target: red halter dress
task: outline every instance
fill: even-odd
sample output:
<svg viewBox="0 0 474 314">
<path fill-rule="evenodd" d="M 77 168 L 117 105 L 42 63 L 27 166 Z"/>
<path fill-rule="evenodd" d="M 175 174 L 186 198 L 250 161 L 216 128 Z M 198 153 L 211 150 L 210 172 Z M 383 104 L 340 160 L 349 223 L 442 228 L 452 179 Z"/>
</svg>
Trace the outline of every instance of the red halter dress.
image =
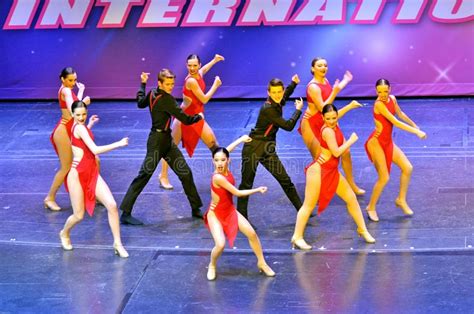
<svg viewBox="0 0 474 314">
<path fill-rule="evenodd" d="M 321 129 L 324 124 L 323 117 L 322 113 L 318 111 L 318 112 L 313 115 L 307 109 L 304 114 L 299 126 L 298 131 L 302 135 L 301 126 L 303 120 L 307 120 L 309 123 L 312 131 L 318 141 L 321 142 Z M 306 94 L 308 103 L 314 103 L 314 102 L 309 93 L 309 88 L 312 84 L 316 84 L 320 88 L 321 92 L 322 100 L 325 101 L 328 99 L 332 92 L 332 87 L 329 83 L 326 78 L 324 84 L 313 82 L 308 83 L 306 90 Z"/>
<path fill-rule="evenodd" d="M 98 168 L 96 162 L 95 155 L 87 146 L 82 139 L 79 139 L 72 135 L 71 140 L 71 145 L 83 150 L 83 158 L 78 162 L 73 160 L 72 167 L 77 170 L 79 177 L 79 181 L 83 191 L 85 208 L 89 215 L 92 216 L 94 211 L 95 203 L 96 198 L 95 197 L 96 186 L 99 174 Z M 86 128 L 91 138 L 94 139 L 92 132 L 87 128 Z M 69 192 L 67 184 L 67 177 L 65 183 L 66 190 Z M 74 128 L 78 125 L 76 123 L 71 131 L 74 132 Z"/>
<path fill-rule="evenodd" d="M 58 151 L 56 146 L 54 142 L 54 134 L 57 129 L 60 125 L 65 125 L 69 138 L 71 138 L 73 123 L 74 125 L 74 119 L 72 118 L 68 120 L 65 119 L 61 117 L 61 118 L 53 130 L 50 136 L 50 140 L 57 155 L 58 155 Z M 61 109 L 68 109 L 67 106 L 66 101 L 62 100 L 61 95 L 62 89 L 66 87 L 62 86 L 58 92 L 58 98 L 59 104 Z M 79 100 L 78 99 L 75 93 L 71 90 L 73 99 L 75 101 Z"/>
<path fill-rule="evenodd" d="M 373 160 L 368 149 L 368 141 L 372 138 L 376 138 L 383 151 L 385 156 L 387 169 L 390 174 L 393 154 L 393 143 L 392 136 L 393 124 L 381 114 L 376 114 L 374 109 L 374 119 L 380 122 L 382 126 L 382 130 L 379 132 L 376 130 L 371 134 L 365 144 L 365 148 L 370 161 L 373 162 Z M 391 96 L 387 104 L 383 102 L 390 113 L 395 114 L 395 104 Z"/>
<path fill-rule="evenodd" d="M 306 167 L 305 171 L 316 162 L 320 164 L 321 170 L 321 175 L 320 190 L 318 204 L 318 216 L 322 213 L 328 205 L 334 196 L 336 192 L 339 180 L 339 174 L 338 167 L 340 158 L 336 158 L 332 154 L 328 161 L 324 161 L 321 157 L 321 153 L 311 164 Z M 338 125 L 334 128 L 336 139 L 337 145 L 340 146 L 344 143 L 344 136 Z M 324 148 L 329 150 L 328 146 L 326 141 L 321 137 L 321 146 Z M 324 126 L 321 131 L 321 132 L 328 126 Z"/>
<path fill-rule="evenodd" d="M 221 224 L 223 228 L 224 233 L 228 240 L 230 247 L 233 247 L 234 241 L 237 235 L 239 229 L 238 226 L 238 217 L 237 212 L 234 206 L 232 197 L 233 197 L 232 193 L 221 187 L 215 187 L 211 179 L 211 190 L 219 196 L 219 201 L 213 210 L 217 218 Z M 235 180 L 231 172 L 229 171 L 227 176 L 223 175 L 230 184 L 235 185 Z M 208 210 L 204 216 L 204 221 L 207 228 L 209 228 L 207 217 L 208 212 L 211 210 L 210 206 Z"/>
<path fill-rule="evenodd" d="M 204 125 L 204 118 L 198 122 L 191 125 L 187 125 L 181 124 L 182 145 L 186 150 L 191 158 L 201 136 Z M 186 83 L 192 77 L 188 75 L 185 80 L 183 88 L 183 95 L 191 99 L 191 104 L 183 111 L 189 115 L 193 115 L 198 114 L 204 111 L 204 105 L 194 94 L 191 90 L 186 89 Z M 198 76 L 200 77 L 196 79 L 200 89 L 204 92 L 206 86 L 202 76 Z"/>
</svg>

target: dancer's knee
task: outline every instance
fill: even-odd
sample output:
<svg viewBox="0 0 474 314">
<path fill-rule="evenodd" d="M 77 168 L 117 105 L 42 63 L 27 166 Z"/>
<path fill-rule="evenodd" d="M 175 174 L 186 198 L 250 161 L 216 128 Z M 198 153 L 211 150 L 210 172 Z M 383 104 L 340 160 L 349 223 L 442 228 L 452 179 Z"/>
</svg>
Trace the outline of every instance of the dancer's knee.
<svg viewBox="0 0 474 314">
<path fill-rule="evenodd" d="M 216 253 L 220 253 L 224 251 L 225 245 L 225 240 L 220 240 L 215 243 L 215 247 Z"/>
<path fill-rule="evenodd" d="M 380 174 L 378 181 L 380 185 L 384 186 L 389 182 L 390 176 L 389 174 L 382 174 L 381 176 Z"/>
<path fill-rule="evenodd" d="M 118 212 L 118 208 L 116 202 L 113 200 L 112 200 L 104 203 L 103 205 L 107 208 L 108 212 L 113 213 L 114 213 Z"/>
<path fill-rule="evenodd" d="M 358 202 L 357 198 L 355 194 L 356 193 L 351 192 L 347 194 L 346 201 L 348 206 L 353 206 L 357 204 Z"/>
<path fill-rule="evenodd" d="M 58 169 L 58 174 L 60 174 L 64 176 L 66 176 L 69 171 L 71 168 L 71 164 L 61 164 L 61 166 L 59 170 Z"/>
<path fill-rule="evenodd" d="M 247 234 L 247 236 L 249 240 L 250 241 L 252 242 L 258 239 L 258 237 L 255 231 L 256 230 L 251 230 L 253 231 L 249 231 Z"/>
<path fill-rule="evenodd" d="M 407 164 L 407 165 L 402 168 L 402 172 L 407 175 L 411 175 L 413 170 L 413 165 L 410 163 Z"/>
<path fill-rule="evenodd" d="M 84 212 L 80 212 L 82 213 L 74 213 L 73 216 L 77 222 L 79 222 L 83 220 L 84 216 Z"/>
</svg>

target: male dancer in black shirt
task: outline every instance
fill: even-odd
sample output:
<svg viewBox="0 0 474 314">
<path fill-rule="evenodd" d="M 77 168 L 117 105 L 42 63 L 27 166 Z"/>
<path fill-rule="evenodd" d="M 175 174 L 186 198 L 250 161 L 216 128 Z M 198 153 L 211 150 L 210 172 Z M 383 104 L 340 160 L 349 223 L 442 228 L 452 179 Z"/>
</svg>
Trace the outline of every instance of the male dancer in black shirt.
<svg viewBox="0 0 474 314">
<path fill-rule="evenodd" d="M 249 135 L 252 139 L 250 143 L 245 143 L 242 152 L 242 180 L 238 190 L 248 189 L 252 188 L 258 164 L 261 163 L 275 178 L 279 183 L 297 211 L 302 205 L 301 199 L 298 195 L 295 187 L 280 160 L 276 152 L 276 134 L 279 128 L 289 131 L 293 130 L 301 114 L 303 103 L 300 99 L 296 101 L 296 109 L 291 118 L 287 120 L 283 119 L 282 114 L 282 108 L 293 92 L 296 86 L 300 81 L 298 76 L 294 75 L 289 86 L 285 89 L 282 81 L 278 79 L 273 79 L 269 82 L 268 89 L 268 98 L 261 108 L 255 126 L 252 130 Z M 248 196 L 238 198 L 237 209 L 244 217 L 248 219 L 247 207 L 248 205 Z"/>
<path fill-rule="evenodd" d="M 147 143 L 147 151 L 145 159 L 136 178 L 133 180 L 126 193 L 120 207 L 123 212 L 120 219 L 123 224 L 139 225 L 144 224 L 139 220 L 135 218 L 131 215 L 133 206 L 138 196 L 148 182 L 162 157 L 164 158 L 182 183 L 183 188 L 192 208 L 192 216 L 198 218 L 203 218 L 200 209 L 202 202 L 194 184 L 192 173 L 181 152 L 173 141 L 171 135 L 170 125 L 172 116 L 186 125 L 193 124 L 201 120 L 202 116 L 198 114 L 193 116 L 186 115 L 180 108 L 171 94 L 175 83 L 175 76 L 169 69 L 162 69 L 158 76 L 158 88 L 152 90 L 146 94 L 146 85 L 149 73 L 142 72 L 141 77 L 141 85 L 140 89 L 137 93 L 137 104 L 139 108 L 149 108 L 152 120 L 152 126 Z"/>
</svg>

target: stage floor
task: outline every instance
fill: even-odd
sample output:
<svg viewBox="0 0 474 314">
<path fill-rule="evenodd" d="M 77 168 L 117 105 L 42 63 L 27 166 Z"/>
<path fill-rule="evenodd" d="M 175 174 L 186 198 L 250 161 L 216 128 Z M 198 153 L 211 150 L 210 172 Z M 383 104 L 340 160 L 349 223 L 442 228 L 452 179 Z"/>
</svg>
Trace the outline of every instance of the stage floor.
<svg viewBox="0 0 474 314">
<path fill-rule="evenodd" d="M 416 214 L 411 218 L 404 217 L 394 203 L 398 191 L 399 169 L 394 166 L 391 178 L 378 205 L 379 223 L 365 221 L 377 244 L 367 244 L 360 239 L 342 201 L 336 197 L 320 217 L 312 218 L 306 232 L 306 240 L 315 247 L 310 253 L 291 250 L 290 241 L 296 217 L 296 212 L 277 183 L 263 167 L 259 165 L 255 185 L 268 185 L 268 193 L 250 196 L 249 216 L 261 240 L 267 260 L 278 275 L 273 279 L 259 275 L 255 258 L 245 238 L 240 233 L 233 249 L 228 247 L 219 261 L 217 281 L 207 282 L 206 273 L 213 241 L 202 221 L 191 218 L 189 205 L 176 176 L 171 174 L 174 191 L 159 189 L 157 172 L 138 199 L 133 214 L 145 222 L 145 226 L 121 226 L 122 238 L 131 258 L 121 259 L 114 255 L 106 209 L 98 205 L 94 217 L 88 217 L 72 231 L 73 251 L 65 252 L 61 248 L 57 234 L 72 211 L 68 196 L 62 187 L 57 199 L 63 210 L 55 213 L 45 209 L 42 203 L 59 164 L 49 140 L 50 133 L 59 118 L 57 102 L 30 102 L 0 103 L 0 303 L 0 312 L 145 313 L 177 313 L 181 312 L 242 313 L 286 312 L 303 313 L 333 312 L 338 313 L 474 313 L 474 99 L 468 98 L 399 100 L 401 107 L 429 136 L 424 140 L 395 128 L 394 139 L 415 166 L 407 200 Z M 130 146 L 101 155 L 101 174 L 109 185 L 118 204 L 143 161 L 150 122 L 148 110 L 138 110 L 134 102 L 93 102 L 88 114 L 99 114 L 100 122 L 93 128 L 97 144 L 107 144 L 126 136 L 130 138 Z M 221 145 L 226 145 L 253 127 L 262 101 L 216 102 L 206 105 L 206 118 Z M 361 209 L 366 207 L 376 176 L 375 169 L 366 156 L 363 144 L 373 129 L 372 100 L 360 100 L 370 105 L 347 114 L 340 123 L 346 135 L 356 131 L 360 140 L 351 148 L 356 182 L 370 194 L 359 198 Z M 300 194 L 304 195 L 304 168 L 310 161 L 310 156 L 295 128 L 292 132 L 278 131 L 277 150 Z M 209 150 L 200 142 L 192 160 L 188 158 L 205 210 L 210 201 L 210 179 L 213 168 Z M 232 155 L 232 169 L 238 185 L 240 181 L 241 146 Z M 294 106 L 290 102 L 284 111 L 288 118 L 293 111 Z"/>
</svg>

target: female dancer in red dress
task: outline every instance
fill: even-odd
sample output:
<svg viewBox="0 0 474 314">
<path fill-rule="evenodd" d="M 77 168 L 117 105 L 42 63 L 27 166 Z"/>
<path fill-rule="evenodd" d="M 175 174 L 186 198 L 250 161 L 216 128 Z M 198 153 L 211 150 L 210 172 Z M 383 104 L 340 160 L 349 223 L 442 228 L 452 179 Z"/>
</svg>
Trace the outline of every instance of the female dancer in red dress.
<svg viewBox="0 0 474 314">
<path fill-rule="evenodd" d="M 47 196 L 44 200 L 44 207 L 54 211 L 62 210 L 55 200 L 56 194 L 63 182 L 71 166 L 72 158 L 71 143 L 71 132 L 74 120 L 71 113 L 71 106 L 73 101 L 82 100 L 85 86 L 77 81 L 77 77 L 76 73 L 70 66 L 62 70 L 60 77 L 62 84 L 58 92 L 58 98 L 61 111 L 61 118 L 54 129 L 50 137 L 50 140 L 60 160 L 61 167 L 56 174 Z M 89 128 L 97 121 L 97 116 L 91 116 Z M 77 97 L 72 90 L 76 84 L 79 90 Z M 91 103 L 89 97 L 85 97 L 83 101 L 87 104 Z"/>
<path fill-rule="evenodd" d="M 394 125 L 401 129 L 417 135 L 421 139 L 426 139 L 426 133 L 420 130 L 418 127 L 399 107 L 395 96 L 390 95 L 390 83 L 384 79 L 379 79 L 376 83 L 377 99 L 374 106 L 374 113 L 375 129 L 366 142 L 365 146 L 369 159 L 373 162 L 378 174 L 378 179 L 374 186 L 370 200 L 366 209 L 369 219 L 376 222 L 379 220 L 376 210 L 376 205 L 385 186 L 388 182 L 391 168 L 392 161 L 401 169 L 400 186 L 399 194 L 395 202 L 396 206 L 401 208 L 405 214 L 411 216 L 413 212 L 408 205 L 406 199 L 407 192 L 413 167 L 401 149 L 392 141 L 392 130 Z M 402 122 L 394 116 L 396 115 L 405 122 Z"/>
<path fill-rule="evenodd" d="M 226 148 L 218 147 L 213 151 L 213 161 L 215 168 L 211 183 L 211 192 L 212 198 L 210 206 L 204 218 L 205 224 L 209 229 L 215 242 L 215 246 L 212 250 L 210 263 L 208 267 L 207 280 L 215 280 L 216 276 L 216 268 L 217 260 L 224 250 L 226 238 L 227 237 L 230 247 L 232 247 L 239 229 L 248 239 L 249 243 L 255 254 L 258 260 L 257 265 L 260 271 L 270 277 L 276 276 L 274 272 L 266 263 L 259 238 L 249 222 L 235 209 L 232 198 L 233 195 L 240 197 L 250 195 L 258 192 L 263 193 L 267 192 L 267 187 L 262 186 L 254 189 L 246 190 L 239 190 L 234 186 L 235 182 L 234 178 L 229 169 L 229 165 L 230 161 L 229 154 L 236 146 L 243 142 L 250 142 L 251 138 L 246 135 L 244 135 L 232 143 Z"/>
<path fill-rule="evenodd" d="M 352 79 L 352 74 L 347 70 L 342 81 L 336 80 L 333 88 L 328 81 L 326 75 L 328 70 L 327 61 L 319 57 L 314 59 L 313 58 L 311 72 L 314 78 L 308 83 L 306 92 L 307 94 L 308 107 L 301 122 L 299 131 L 303 138 L 304 142 L 314 159 L 320 154 L 321 129 L 324 123 L 321 111 L 324 105 L 333 103 L 337 95 Z M 348 182 L 352 189 L 357 195 L 364 195 L 366 191 L 358 187 L 355 182 L 352 172 L 352 162 L 350 152 L 348 149 L 342 156 L 342 166 Z M 363 106 L 355 100 L 339 110 L 339 119 L 343 117 L 350 110 Z"/>
<path fill-rule="evenodd" d="M 347 204 L 348 211 L 356 224 L 359 236 L 362 236 L 367 243 L 375 243 L 375 239 L 370 234 L 367 230 L 361 210 L 355 194 L 348 182 L 338 171 L 338 167 L 340 156 L 352 145 L 356 142 L 358 138 L 356 134 L 352 133 L 349 139 L 345 141 L 344 136 L 338 125 L 338 115 L 336 107 L 332 104 L 328 104 L 323 107 L 322 111 L 324 123 L 321 134 L 321 152 L 317 158 L 307 167 L 306 174 L 306 180 L 305 197 L 303 205 L 298 212 L 294 233 L 291 241 L 293 248 L 305 250 L 311 250 L 312 247 L 305 242 L 304 237 L 304 233 L 307 222 L 313 209 L 319 201 L 318 215 L 327 207 L 335 193 L 342 198 Z"/>
<path fill-rule="evenodd" d="M 221 83 L 220 77 L 216 76 L 213 84 L 206 94 L 204 93 L 206 85 L 202 77 L 217 63 L 224 60 L 223 56 L 216 54 L 214 58 L 208 63 L 202 67 L 199 56 L 193 54 L 187 57 L 187 63 L 188 75 L 185 80 L 183 88 L 183 102 L 181 106 L 187 115 L 203 114 L 204 110 L 204 106 L 212 97 Z M 172 128 L 172 135 L 176 145 L 181 142 L 191 158 L 200 138 L 212 152 L 217 146 L 217 141 L 213 131 L 204 119 L 197 123 L 190 125 L 184 125 L 179 121 L 175 119 Z M 168 164 L 163 160 L 162 169 L 159 178 L 160 187 L 166 189 L 171 189 L 174 187 L 169 183 L 168 174 Z"/>
<path fill-rule="evenodd" d="M 70 233 L 72 228 L 83 219 L 85 210 L 92 216 L 94 209 L 96 197 L 107 209 L 109 224 L 113 235 L 114 241 L 113 247 L 117 255 L 124 258 L 129 257 L 121 242 L 118 209 L 112 194 L 108 186 L 99 173 L 95 155 L 107 152 L 114 149 L 128 145 L 128 137 L 108 145 L 98 146 L 94 143 L 94 138 L 92 132 L 84 124 L 87 117 L 87 107 L 85 103 L 81 101 L 75 101 L 72 105 L 72 111 L 75 122 L 73 127 L 71 140 L 73 156 L 72 166 L 67 176 L 66 187 L 69 193 L 73 209 L 73 213 L 67 220 L 63 228 L 59 234 L 62 246 L 64 250 L 71 250 L 73 249 L 70 239 Z"/>
</svg>

